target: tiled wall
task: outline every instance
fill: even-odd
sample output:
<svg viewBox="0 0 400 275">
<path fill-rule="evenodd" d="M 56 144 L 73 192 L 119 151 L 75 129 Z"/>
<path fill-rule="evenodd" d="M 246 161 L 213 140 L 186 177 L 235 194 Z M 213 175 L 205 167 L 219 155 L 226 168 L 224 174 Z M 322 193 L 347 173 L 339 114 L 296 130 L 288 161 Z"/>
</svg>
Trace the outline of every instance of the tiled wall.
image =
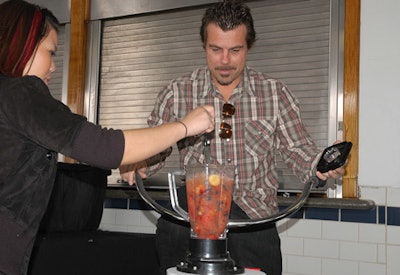
<svg viewBox="0 0 400 275">
<path fill-rule="evenodd" d="M 283 275 L 307 274 L 330 275 L 395 275 L 400 274 L 400 188 L 361 188 L 361 198 L 373 200 L 377 206 L 370 210 L 360 210 L 313 208 L 303 209 L 290 218 L 278 222 L 278 228 L 282 242 L 283 264 Z M 106 202 L 100 229 L 114 231 L 155 233 L 155 223 L 159 215 L 153 211 L 145 204 L 135 200 L 119 199 L 106 200 Z"/>
</svg>

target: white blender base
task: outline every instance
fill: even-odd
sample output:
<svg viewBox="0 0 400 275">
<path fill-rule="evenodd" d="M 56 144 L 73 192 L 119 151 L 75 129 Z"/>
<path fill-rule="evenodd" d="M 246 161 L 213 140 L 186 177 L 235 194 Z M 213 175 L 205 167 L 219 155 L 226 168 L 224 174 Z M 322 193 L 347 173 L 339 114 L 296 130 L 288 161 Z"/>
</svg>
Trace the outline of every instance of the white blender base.
<svg viewBox="0 0 400 275">
<path fill-rule="evenodd" d="M 189 273 L 178 271 L 176 267 L 172 267 L 174 268 L 169 268 L 167 271 L 167 275 L 187 275 L 192 273 Z M 241 274 L 248 275 L 266 275 L 266 273 L 259 271 L 247 269 L 245 269 L 244 273 Z"/>
</svg>

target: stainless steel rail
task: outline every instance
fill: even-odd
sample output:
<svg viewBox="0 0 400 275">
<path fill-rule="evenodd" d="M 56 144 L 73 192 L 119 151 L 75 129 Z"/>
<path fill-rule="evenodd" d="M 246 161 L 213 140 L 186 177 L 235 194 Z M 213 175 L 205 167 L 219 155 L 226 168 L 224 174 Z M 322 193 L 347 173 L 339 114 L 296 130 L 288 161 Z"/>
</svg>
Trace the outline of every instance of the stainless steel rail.
<svg viewBox="0 0 400 275">
<path fill-rule="evenodd" d="M 236 228 L 262 224 L 271 223 L 275 222 L 289 216 L 299 210 L 305 203 L 307 199 L 310 194 L 312 188 L 318 181 L 317 177 L 312 177 L 305 185 L 302 192 L 302 195 L 297 199 L 289 206 L 275 214 L 265 218 L 255 219 L 239 219 L 229 220 L 227 227 L 230 228 Z M 142 199 L 154 209 L 154 210 L 163 215 L 167 215 L 177 220 L 182 221 L 189 222 L 186 215 L 182 215 L 186 217 L 179 215 L 174 211 L 170 210 L 158 204 L 147 192 L 144 187 L 143 182 L 137 172 L 136 174 L 136 184 L 137 190 Z M 171 196 L 176 196 L 176 190 L 171 191 Z"/>
</svg>

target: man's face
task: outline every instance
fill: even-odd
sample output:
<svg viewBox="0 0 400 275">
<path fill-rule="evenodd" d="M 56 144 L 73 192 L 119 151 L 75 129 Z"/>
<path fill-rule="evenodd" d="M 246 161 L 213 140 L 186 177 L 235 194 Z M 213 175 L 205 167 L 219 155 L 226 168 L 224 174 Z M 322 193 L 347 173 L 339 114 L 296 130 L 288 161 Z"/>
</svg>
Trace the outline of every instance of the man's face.
<svg viewBox="0 0 400 275">
<path fill-rule="evenodd" d="M 232 88 L 236 87 L 241 80 L 244 67 L 245 67 L 248 50 L 246 40 L 247 30 L 245 25 L 239 25 L 236 29 L 230 30 L 225 32 L 214 23 L 210 23 L 207 27 L 207 38 L 205 48 L 208 67 L 211 71 L 212 77 L 217 87 L 224 86 L 232 86 Z"/>
</svg>

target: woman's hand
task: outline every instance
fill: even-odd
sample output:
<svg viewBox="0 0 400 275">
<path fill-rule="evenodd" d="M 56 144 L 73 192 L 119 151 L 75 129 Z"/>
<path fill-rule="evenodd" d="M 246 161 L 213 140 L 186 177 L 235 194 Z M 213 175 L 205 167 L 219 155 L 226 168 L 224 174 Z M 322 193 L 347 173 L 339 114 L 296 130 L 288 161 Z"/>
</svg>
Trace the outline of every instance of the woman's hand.
<svg viewBox="0 0 400 275">
<path fill-rule="evenodd" d="M 180 121 L 185 124 L 187 128 L 187 136 L 192 136 L 210 132 L 214 130 L 214 116 L 215 114 L 213 106 L 206 105 L 202 106 L 196 108 L 189 113 L 186 117 Z"/>
</svg>

